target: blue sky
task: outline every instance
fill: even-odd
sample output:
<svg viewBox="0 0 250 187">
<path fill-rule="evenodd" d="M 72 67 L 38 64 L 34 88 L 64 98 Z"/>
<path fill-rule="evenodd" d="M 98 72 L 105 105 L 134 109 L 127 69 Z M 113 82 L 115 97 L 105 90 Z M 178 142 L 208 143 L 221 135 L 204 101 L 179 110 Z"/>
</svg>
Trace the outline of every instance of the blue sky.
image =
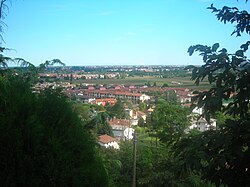
<svg viewBox="0 0 250 187">
<path fill-rule="evenodd" d="M 36 65 L 57 58 L 68 65 L 188 65 L 192 64 L 199 65 L 203 64 L 201 58 L 196 55 L 189 57 L 187 53 L 188 46 L 196 44 L 203 44 L 210 45 L 219 42 L 221 46 L 229 49 L 233 53 L 243 43 L 250 37 L 245 35 L 241 37 L 231 36 L 233 29 L 233 25 L 218 22 L 215 16 L 207 8 L 212 2 L 217 7 L 222 7 L 223 5 L 238 6 L 243 9 L 248 9 L 249 5 L 242 2 L 238 3 L 234 0 L 222 1 L 228 4 L 222 4 L 220 0 L 16 0 L 12 0 L 12 4 L 9 7 L 9 12 L 4 22 L 8 25 L 3 36 L 5 41 L 4 46 L 15 50 L 6 53 L 7 56 L 23 58 Z"/>
</svg>

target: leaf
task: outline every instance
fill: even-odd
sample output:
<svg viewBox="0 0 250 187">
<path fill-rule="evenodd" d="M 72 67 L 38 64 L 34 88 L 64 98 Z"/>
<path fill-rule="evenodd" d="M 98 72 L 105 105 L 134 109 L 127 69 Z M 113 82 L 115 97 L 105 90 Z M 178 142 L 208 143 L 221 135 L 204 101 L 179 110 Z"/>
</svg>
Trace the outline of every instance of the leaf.
<svg viewBox="0 0 250 187">
<path fill-rule="evenodd" d="M 227 49 L 224 48 L 219 51 L 219 52 L 223 53 L 227 53 Z"/>
<path fill-rule="evenodd" d="M 193 52 L 194 54 L 195 46 L 191 46 L 189 47 L 187 52 L 189 53 L 189 56 L 192 56 Z"/>
<path fill-rule="evenodd" d="M 245 42 L 247 43 L 241 45 L 240 47 L 245 53 L 247 51 L 250 44 L 250 41 Z"/>
<path fill-rule="evenodd" d="M 212 47 L 212 51 L 215 52 L 216 52 L 219 47 L 219 43 L 215 43 Z"/>
<path fill-rule="evenodd" d="M 236 51 L 235 55 L 236 53 L 236 56 L 243 57 L 244 57 L 244 53 L 243 50 L 240 50 Z"/>
</svg>

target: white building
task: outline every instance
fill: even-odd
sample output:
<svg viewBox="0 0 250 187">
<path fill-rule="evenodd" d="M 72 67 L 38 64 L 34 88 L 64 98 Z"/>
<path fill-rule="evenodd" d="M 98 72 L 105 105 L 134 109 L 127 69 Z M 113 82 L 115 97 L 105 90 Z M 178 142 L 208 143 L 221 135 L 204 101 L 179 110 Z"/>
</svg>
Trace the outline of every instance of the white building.
<svg viewBox="0 0 250 187">
<path fill-rule="evenodd" d="M 193 129 L 197 128 L 196 129 L 202 132 L 213 129 L 216 129 L 216 120 L 214 119 L 210 119 L 210 123 L 209 123 L 203 118 L 198 119 L 200 120 L 194 120 L 189 128 L 189 129 Z"/>
<path fill-rule="evenodd" d="M 210 119 L 210 123 L 208 122 L 203 118 L 198 119 L 199 116 L 202 115 L 203 111 L 203 108 L 201 108 L 195 107 L 192 111 L 192 115 L 190 116 L 191 118 L 191 124 L 188 130 L 188 131 L 192 129 L 196 129 L 200 131 L 201 132 L 203 132 L 207 130 L 216 129 L 216 119 Z"/>
<path fill-rule="evenodd" d="M 148 101 L 150 100 L 150 96 L 143 94 L 139 97 L 139 99 L 141 102 Z"/>
<path fill-rule="evenodd" d="M 134 129 L 130 127 L 132 127 L 131 120 L 121 119 L 113 119 L 109 121 L 109 123 L 112 129 L 112 131 L 115 137 L 119 139 L 125 140 L 129 140 L 133 139 L 133 137 Z"/>
<path fill-rule="evenodd" d="M 104 148 L 108 148 L 119 149 L 119 145 L 116 141 L 115 138 L 114 138 L 110 136 L 105 134 L 106 135 L 101 135 L 97 138 L 99 138 L 98 142 L 100 145 L 106 147 Z"/>
</svg>

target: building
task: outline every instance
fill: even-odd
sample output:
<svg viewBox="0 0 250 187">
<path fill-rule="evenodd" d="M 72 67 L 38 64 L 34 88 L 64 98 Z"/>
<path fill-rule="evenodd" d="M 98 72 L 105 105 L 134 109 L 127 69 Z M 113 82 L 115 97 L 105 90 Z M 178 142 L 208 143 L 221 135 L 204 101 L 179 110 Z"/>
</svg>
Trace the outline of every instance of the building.
<svg viewBox="0 0 250 187">
<path fill-rule="evenodd" d="M 104 106 L 109 105 L 115 105 L 117 101 L 115 98 L 103 98 L 99 99 L 95 99 L 91 101 L 91 104 L 95 104 Z"/>
<path fill-rule="evenodd" d="M 123 99 L 127 99 L 133 102 L 134 103 L 144 102 L 150 100 L 150 96 L 143 94 L 137 93 L 133 93 L 126 91 L 108 90 L 86 90 L 84 94 L 92 97 L 99 98 L 110 98 Z"/>
<path fill-rule="evenodd" d="M 106 148 L 108 148 L 119 149 L 119 145 L 116 140 L 116 139 L 106 134 L 104 135 L 100 135 L 98 138 L 98 143 L 102 146 Z"/>
<path fill-rule="evenodd" d="M 201 132 L 203 132 L 209 130 L 216 129 L 216 124 L 217 126 L 216 119 L 210 119 L 210 122 L 207 122 L 204 118 L 200 117 L 202 118 L 198 118 L 203 114 L 204 110 L 201 106 L 201 108 L 197 107 L 196 107 L 192 110 L 192 114 L 189 116 L 191 120 L 191 124 L 188 130 L 187 131 L 191 130 L 192 129 L 196 129 L 200 131 Z"/>
<path fill-rule="evenodd" d="M 196 129 L 200 131 L 201 132 L 203 132 L 209 130 L 216 129 L 216 120 L 214 119 L 210 119 L 210 123 L 209 123 L 203 118 L 201 118 L 197 120 L 191 122 L 191 126 L 189 127 L 190 131 L 192 129 Z"/>
<path fill-rule="evenodd" d="M 131 120 L 123 119 L 113 119 L 109 121 L 109 123 L 112 129 L 112 131 L 115 137 L 121 140 L 129 140 L 133 139 L 133 137 L 134 129 L 132 127 Z"/>
</svg>

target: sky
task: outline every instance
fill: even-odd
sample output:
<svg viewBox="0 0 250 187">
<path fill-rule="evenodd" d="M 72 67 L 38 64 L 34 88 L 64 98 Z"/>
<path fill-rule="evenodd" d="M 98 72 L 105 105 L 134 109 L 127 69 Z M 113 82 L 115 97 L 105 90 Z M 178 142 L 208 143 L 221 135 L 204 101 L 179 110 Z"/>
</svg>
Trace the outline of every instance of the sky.
<svg viewBox="0 0 250 187">
<path fill-rule="evenodd" d="M 234 29 L 234 25 L 220 23 L 212 12 L 206 9 L 212 3 L 219 8 L 225 5 L 232 6 L 237 6 L 242 9 L 248 10 L 250 3 L 246 4 L 242 1 L 230 0 L 225 1 L 217 0 L 12 0 L 6 17 L 4 21 L 6 25 L 3 36 L 5 42 L 1 45 L 14 50 L 7 51 L 6 55 L 15 58 L 22 58 L 36 65 L 43 63 L 47 60 L 59 59 L 68 66 L 79 65 L 79 66 L 106 65 L 203 65 L 202 58 L 197 55 L 189 56 L 187 50 L 190 45 L 200 44 L 211 45 L 215 43 L 220 43 L 220 46 L 226 48 L 231 52 L 235 52 L 243 42 L 244 43 L 250 37 L 244 34 L 242 37 L 230 36 Z"/>
</svg>

